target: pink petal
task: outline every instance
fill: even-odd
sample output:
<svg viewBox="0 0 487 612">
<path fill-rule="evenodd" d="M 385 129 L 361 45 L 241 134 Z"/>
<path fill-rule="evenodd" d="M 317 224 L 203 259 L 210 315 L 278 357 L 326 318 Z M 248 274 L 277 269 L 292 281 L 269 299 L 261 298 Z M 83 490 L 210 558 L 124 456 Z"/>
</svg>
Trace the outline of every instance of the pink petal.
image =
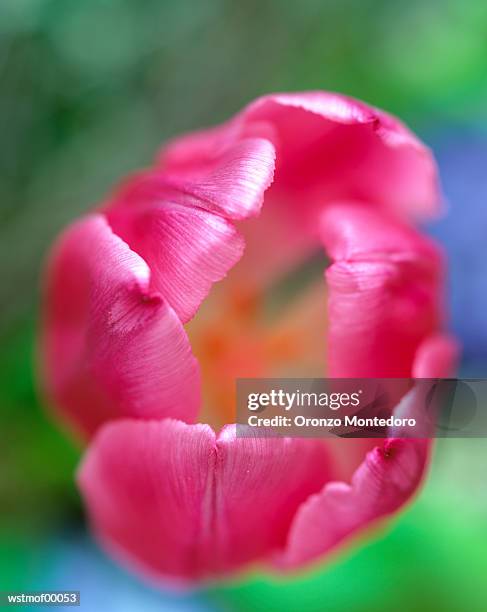
<svg viewBox="0 0 487 612">
<path fill-rule="evenodd" d="M 175 140 L 161 153 L 161 165 L 167 174 L 184 172 L 185 176 L 197 175 L 213 158 L 216 151 L 229 149 L 241 139 L 260 137 L 274 142 L 277 154 L 276 174 L 272 192 L 276 195 L 294 200 L 293 204 L 302 216 L 307 216 L 307 208 L 317 209 L 330 201 L 348 199 L 365 201 L 407 217 L 431 216 L 437 212 L 439 198 L 435 163 L 429 150 L 400 122 L 386 113 L 345 96 L 318 91 L 311 92 L 267 95 L 254 101 L 228 122 L 219 127 L 191 134 Z"/>
<path fill-rule="evenodd" d="M 198 365 L 191 352 L 187 337 L 177 316 L 160 295 L 149 290 L 150 272 L 146 263 L 112 232 L 104 216 L 92 215 L 79 221 L 66 230 L 55 247 L 48 270 L 41 344 L 43 377 L 48 395 L 58 408 L 59 413 L 84 435 L 90 435 L 103 421 L 124 416 L 136 416 L 142 418 L 173 416 L 194 420 L 199 407 L 200 389 Z"/>
<path fill-rule="evenodd" d="M 214 282 L 221 280 L 240 258 L 244 247 L 243 240 L 229 219 L 238 219 L 257 214 L 262 204 L 264 192 L 272 181 L 275 154 L 273 145 L 267 140 L 260 138 L 245 138 L 225 148 L 217 147 L 212 151 L 211 158 L 193 168 L 188 176 L 184 169 L 168 174 L 156 169 L 144 172 L 127 181 L 113 196 L 104 208 L 114 231 L 128 243 L 131 248 L 145 259 L 151 269 L 151 290 L 159 291 L 185 323 L 191 319 Z"/>
<path fill-rule="evenodd" d="M 260 138 L 243 138 L 227 144 L 215 143 L 204 159 L 193 159 L 187 169 L 184 163 L 169 172 L 163 172 L 157 166 L 126 181 L 115 193 L 108 204 L 108 208 L 115 211 L 123 206 L 138 206 L 142 203 L 176 203 L 211 211 L 230 219 L 241 219 L 256 215 L 260 210 L 265 192 L 272 182 L 274 173 L 275 151 L 273 144 L 268 139 Z"/>
<path fill-rule="evenodd" d="M 137 253 L 147 262 L 151 271 L 150 290 L 159 292 L 174 310 L 183 323 L 192 318 L 200 304 L 207 295 L 213 283 L 222 279 L 230 268 L 240 259 L 244 248 L 243 240 L 231 223 L 222 217 L 202 209 L 173 204 L 159 204 L 127 208 L 109 213 L 109 220 L 114 231 Z"/>
<path fill-rule="evenodd" d="M 325 448 L 319 441 L 282 439 L 236 438 L 234 426 L 225 428 L 217 440 L 211 428 L 202 425 L 190 426 L 171 420 L 148 422 L 126 420 L 112 423 L 104 427 L 94 440 L 80 468 L 78 481 L 94 528 L 108 548 L 131 565 L 156 578 L 170 576 L 188 580 L 227 572 L 245 563 L 267 557 L 272 551 L 284 544 L 288 528 L 296 509 L 310 494 L 319 490 L 328 477 L 328 463 Z"/>
<path fill-rule="evenodd" d="M 194 196 L 196 204 L 230 218 L 241 219 L 257 214 L 261 207 L 265 190 L 269 187 L 273 179 L 275 152 L 273 144 L 264 138 L 244 138 L 226 148 L 215 147 L 208 158 L 196 164 L 191 164 L 189 172 L 183 167 L 173 171 L 167 179 L 169 185 L 188 196 Z"/>
<path fill-rule="evenodd" d="M 286 552 L 275 560 L 278 568 L 287 569 L 299 566 L 330 552 L 347 539 L 370 526 L 379 519 L 396 511 L 410 499 L 421 482 L 428 460 L 430 441 L 417 439 L 389 439 L 370 451 L 353 476 L 350 484 L 343 482 L 328 482 L 319 494 L 311 496 L 299 509 L 290 529 Z M 412 369 L 415 374 L 427 378 L 451 376 L 457 357 L 457 344 L 451 337 L 438 335 L 424 340 Z"/>
<path fill-rule="evenodd" d="M 321 440 L 290 438 L 236 438 L 235 426 L 227 426 L 220 434 L 217 445 L 216 499 L 215 516 L 220 545 L 215 548 L 212 541 L 207 553 L 220 555 L 221 560 L 220 571 L 266 556 L 272 551 L 284 545 L 290 524 L 298 507 L 311 494 L 319 490 L 330 477 L 330 468 L 328 452 Z"/>
<path fill-rule="evenodd" d="M 460 347 L 457 341 L 452 337 L 445 334 L 437 334 L 429 337 L 420 345 L 415 356 L 413 371 L 412 376 L 416 378 L 447 378 L 453 376 L 457 368 L 460 355 Z"/>
<path fill-rule="evenodd" d="M 368 453 L 365 460 L 355 473 L 350 484 L 342 482 L 333 482 L 326 485 L 321 493 L 310 497 L 299 510 L 290 531 L 287 548 L 284 554 L 276 559 L 277 566 L 283 569 L 300 566 L 329 552 L 349 536 L 368 526 L 382 516 L 395 512 L 412 494 L 420 483 L 427 457 L 427 444 L 421 440 L 403 440 L 386 440 L 383 447 L 377 447 Z"/>
<path fill-rule="evenodd" d="M 104 426 L 91 443 L 78 472 L 78 482 L 93 527 L 103 542 L 113 553 L 144 573 L 154 576 L 162 574 L 189 577 L 199 571 L 199 549 L 201 545 L 201 535 L 206 527 L 203 507 L 212 503 L 210 474 L 214 461 L 215 435 L 209 426 L 201 425 L 188 426 L 179 421 L 166 420 L 160 421 L 120 420 Z"/>
<path fill-rule="evenodd" d="M 413 229 L 363 206 L 351 204 L 337 204 L 327 208 L 320 219 L 323 242 L 334 262 L 326 273 L 329 295 L 329 324 L 328 353 L 329 375 L 339 377 L 410 377 L 414 357 L 420 344 L 440 327 L 442 321 L 441 282 L 442 259 L 438 250 L 430 241 Z"/>
</svg>

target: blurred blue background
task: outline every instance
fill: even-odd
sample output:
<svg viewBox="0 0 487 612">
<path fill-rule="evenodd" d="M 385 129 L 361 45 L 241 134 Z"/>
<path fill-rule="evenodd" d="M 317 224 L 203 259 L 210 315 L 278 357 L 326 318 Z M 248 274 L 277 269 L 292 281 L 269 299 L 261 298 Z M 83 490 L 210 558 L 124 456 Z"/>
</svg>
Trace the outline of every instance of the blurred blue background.
<svg viewBox="0 0 487 612">
<path fill-rule="evenodd" d="M 295 610 L 373 610 L 484 611 L 487 607 L 487 489 L 484 471 L 487 458 L 485 440 L 441 440 L 437 446 L 432 473 L 418 500 L 389 527 L 310 573 L 283 582 L 258 574 L 196 593 L 178 595 L 151 589 L 117 567 L 99 551 L 86 532 L 79 500 L 71 478 L 80 454 L 46 417 L 34 391 L 33 347 L 42 257 L 60 228 L 100 199 L 120 176 L 148 163 L 162 140 L 186 130 L 222 121 L 255 96 L 271 91 L 322 88 L 344 92 L 400 115 L 433 148 L 439 162 L 449 214 L 427 229 L 442 242 L 450 258 L 449 288 L 453 328 L 464 344 L 463 374 L 484 377 L 487 372 L 487 210 L 487 3 L 483 0 L 386 0 L 245 0 L 168 1 L 160 0 L 0 0 L 0 269 L 0 589 L 81 589 L 83 610 Z"/>
</svg>

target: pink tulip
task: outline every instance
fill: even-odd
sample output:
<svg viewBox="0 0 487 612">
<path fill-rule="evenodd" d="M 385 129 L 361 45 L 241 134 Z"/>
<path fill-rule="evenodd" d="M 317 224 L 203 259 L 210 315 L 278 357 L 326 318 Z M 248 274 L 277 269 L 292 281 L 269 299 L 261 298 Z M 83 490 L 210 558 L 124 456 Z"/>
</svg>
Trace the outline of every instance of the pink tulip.
<svg viewBox="0 0 487 612">
<path fill-rule="evenodd" d="M 438 377 L 450 374 L 455 358 L 455 342 L 442 333 L 443 260 L 436 246 L 411 225 L 416 220 L 436 214 L 438 202 L 436 167 L 429 151 L 396 118 L 337 94 L 314 92 L 301 94 L 275 94 L 258 99 L 224 125 L 178 139 L 166 147 L 153 167 L 126 181 L 97 211 L 68 227 L 55 246 L 48 269 L 41 343 L 43 385 L 59 416 L 87 440 L 95 433 L 77 477 L 93 528 L 108 549 L 145 575 L 189 581 L 226 574 L 255 561 L 284 572 L 319 558 L 378 519 L 397 511 L 417 489 L 426 467 L 429 446 L 426 440 L 389 439 L 384 441 L 236 438 L 234 425 L 225 425 L 218 434 L 208 425 L 194 424 L 202 407 L 202 387 L 212 423 L 228 423 L 226 385 L 237 376 L 269 374 L 276 360 L 290 361 L 312 354 L 311 346 L 324 344 L 314 297 L 273 336 L 253 313 L 266 287 L 322 246 L 334 263 L 327 269 L 328 304 L 327 357 L 329 375 L 341 377 Z M 192 320 L 203 301 L 219 305 L 198 316 Z M 310 331 L 308 340 L 299 348 L 302 328 Z M 187 334 L 203 367 L 203 380 Z"/>
</svg>

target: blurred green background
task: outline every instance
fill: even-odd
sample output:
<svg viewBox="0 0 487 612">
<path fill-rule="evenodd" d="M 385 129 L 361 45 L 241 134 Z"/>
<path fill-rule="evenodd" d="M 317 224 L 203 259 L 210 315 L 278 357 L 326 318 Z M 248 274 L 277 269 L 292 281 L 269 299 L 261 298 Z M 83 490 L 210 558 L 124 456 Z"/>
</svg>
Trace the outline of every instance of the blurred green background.
<svg viewBox="0 0 487 612">
<path fill-rule="evenodd" d="M 84 610 L 307 610 L 380 611 L 384 610 L 479 611 L 487 610 L 487 500 L 485 440 L 440 440 L 432 472 L 418 500 L 385 530 L 311 573 L 283 582 L 256 575 L 198 593 L 178 595 L 151 590 L 113 565 L 96 547 L 85 531 L 79 500 L 71 479 L 79 453 L 43 412 L 34 388 L 33 347 L 42 260 L 52 239 L 62 226 L 100 200 L 118 178 L 149 162 L 162 141 L 180 132 L 222 121 L 255 96 L 271 91 L 322 88 L 348 93 L 401 116 L 434 148 L 440 163 L 450 215 L 429 229 L 446 247 L 451 261 L 452 326 L 465 345 L 463 373 L 487 376 L 487 285 L 485 270 L 487 218 L 487 3 L 483 0 L 301 0 L 0 0 L 0 270 L 0 589 L 81 589 Z"/>
</svg>

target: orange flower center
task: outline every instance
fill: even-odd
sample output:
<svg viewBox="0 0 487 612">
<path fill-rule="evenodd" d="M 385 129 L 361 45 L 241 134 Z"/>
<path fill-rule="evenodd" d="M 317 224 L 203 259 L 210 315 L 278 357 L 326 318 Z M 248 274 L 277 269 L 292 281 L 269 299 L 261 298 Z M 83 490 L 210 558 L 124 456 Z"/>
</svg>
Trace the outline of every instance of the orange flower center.
<svg viewBox="0 0 487 612">
<path fill-rule="evenodd" d="M 326 289 L 322 275 L 325 264 L 322 257 L 320 262 L 313 261 L 313 274 L 305 273 L 309 263 L 288 275 L 272 286 L 263 288 L 249 283 L 247 275 L 234 276 L 231 272 L 225 280 L 215 286 L 195 318 L 186 326 L 194 352 L 201 365 L 203 393 L 203 408 L 200 420 L 209 423 L 218 428 L 236 420 L 236 378 L 304 377 L 325 376 Z M 304 287 L 296 289 L 295 285 L 304 283 Z"/>
</svg>

